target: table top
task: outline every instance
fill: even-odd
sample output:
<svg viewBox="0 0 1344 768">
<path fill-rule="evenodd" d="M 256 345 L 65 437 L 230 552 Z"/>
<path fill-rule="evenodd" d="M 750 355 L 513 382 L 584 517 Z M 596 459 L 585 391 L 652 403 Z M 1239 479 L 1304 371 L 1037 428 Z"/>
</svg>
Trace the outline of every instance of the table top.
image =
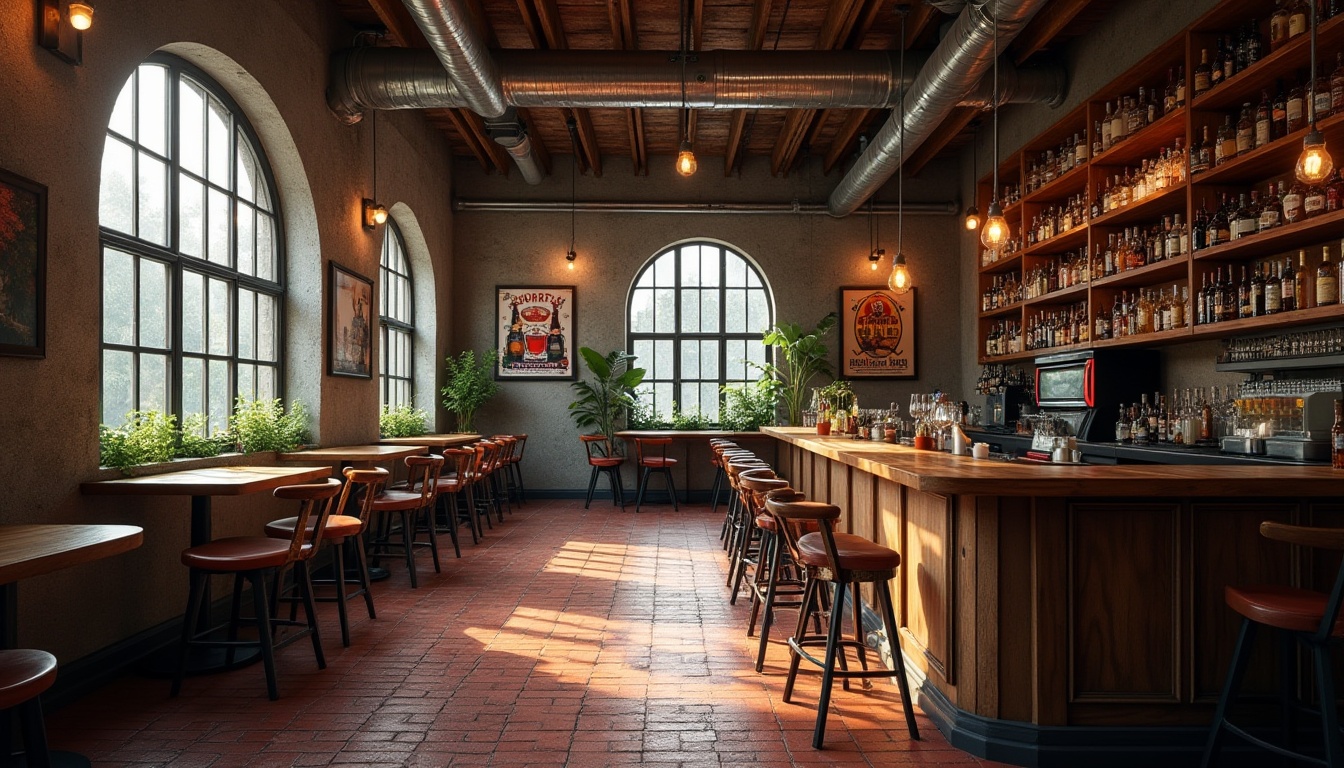
<svg viewBox="0 0 1344 768">
<path fill-rule="evenodd" d="M 298 484 L 323 479 L 331 475 L 331 467 L 259 466 L 220 466 L 165 473 L 161 474 L 81 483 L 81 493 L 97 495 L 184 495 L 199 496 L 242 495 L 272 490 L 283 485 Z"/>
<path fill-rule="evenodd" d="M 128 551 L 139 547 L 143 541 L 143 529 L 137 526 L 102 524 L 34 524 L 30 525 L 0 525 L 0 583 L 6 584 Z"/>
<path fill-rule="evenodd" d="M 482 435 L 471 433 L 438 433 L 409 437 L 384 438 L 379 441 L 380 445 L 398 446 L 422 446 L 440 448 L 461 446 L 476 442 L 481 439 Z"/>
<path fill-rule="evenodd" d="M 428 446 L 423 440 L 409 445 L 359 445 L 317 448 L 309 450 L 279 454 L 278 458 L 285 461 L 308 461 L 351 462 L 355 463 L 388 461 L 411 456 L 421 455 L 427 452 Z"/>
<path fill-rule="evenodd" d="M 614 433 L 615 437 L 624 439 L 643 438 L 703 439 L 718 438 L 735 439 L 767 438 L 771 436 L 762 432 L 756 431 L 741 432 L 720 430 L 623 430 Z"/>
</svg>

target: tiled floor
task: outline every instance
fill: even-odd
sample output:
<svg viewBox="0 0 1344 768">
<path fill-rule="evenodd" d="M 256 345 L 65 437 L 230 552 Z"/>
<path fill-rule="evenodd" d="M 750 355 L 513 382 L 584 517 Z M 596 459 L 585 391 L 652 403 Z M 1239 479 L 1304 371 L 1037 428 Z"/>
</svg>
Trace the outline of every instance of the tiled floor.
<svg viewBox="0 0 1344 768">
<path fill-rule="evenodd" d="M 989 766 L 949 746 L 926 717 L 918 717 L 923 741 L 912 742 L 904 730 L 895 686 L 879 680 L 871 693 L 835 691 L 824 752 L 811 749 L 817 677 L 801 678 L 792 704 L 781 701 L 786 656 L 783 644 L 773 647 L 764 675 L 752 670 L 754 643 L 745 637 L 746 600 L 728 607 L 724 585 L 727 563 L 717 540 L 720 518 L 703 507 L 647 507 L 639 516 L 596 503 L 587 513 L 577 501 L 532 501 L 455 560 L 449 548 L 440 576 L 421 555 L 421 587 L 412 591 L 398 560 L 391 579 L 375 586 L 378 620 L 370 620 L 354 603 L 353 647 L 341 648 L 333 604 L 320 605 L 328 669 L 317 671 L 307 640 L 280 651 L 280 701 L 268 702 L 260 666 L 187 680 L 180 698 L 168 698 L 168 681 L 129 676 L 56 713 L 48 720 L 52 747 L 83 752 L 97 766 L 252 766 L 397 765 L 592 766 L 649 764 L 699 766 Z"/>
</svg>

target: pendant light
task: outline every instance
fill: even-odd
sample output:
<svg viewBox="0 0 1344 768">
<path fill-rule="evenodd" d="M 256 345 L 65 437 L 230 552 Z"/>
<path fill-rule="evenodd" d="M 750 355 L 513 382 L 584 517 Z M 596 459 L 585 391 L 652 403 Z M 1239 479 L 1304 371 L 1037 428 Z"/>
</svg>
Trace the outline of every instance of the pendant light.
<svg viewBox="0 0 1344 768">
<path fill-rule="evenodd" d="M 898 156 L 900 160 L 898 167 L 898 239 L 895 256 L 893 258 L 892 269 L 887 281 L 889 289 L 898 294 L 906 294 L 911 288 L 911 279 L 903 251 L 903 167 L 904 163 L 903 140 L 906 131 L 904 103 L 905 95 L 903 91 L 899 108 L 899 118 L 901 129 L 898 139 Z M 897 11 L 901 16 L 901 36 L 902 46 L 900 54 L 900 82 L 906 82 L 904 75 L 905 41 L 905 29 L 908 7 L 899 5 Z"/>
<path fill-rule="evenodd" d="M 876 246 L 880 235 L 875 235 L 874 227 L 876 223 L 873 210 L 874 208 L 874 202 L 871 196 L 868 203 L 868 218 L 870 241 L 870 247 L 869 260 L 871 271 L 877 271 L 880 262 L 884 260 L 885 256 L 885 250 Z"/>
<path fill-rule="evenodd" d="M 996 3 L 991 3 L 990 10 L 993 29 L 993 87 L 992 91 L 993 103 L 993 179 L 991 193 L 991 201 L 986 212 L 987 217 L 981 230 L 981 242 L 986 249 L 996 250 L 1008 241 L 1011 233 L 1010 228 L 997 198 L 999 161 L 998 154 L 998 113 L 999 103 L 998 80 L 998 47 L 997 43 L 998 33 Z"/>
<path fill-rule="evenodd" d="M 688 22 L 685 0 L 681 0 L 679 24 L 681 28 L 679 57 L 681 69 L 681 109 L 679 115 L 679 126 L 682 136 L 676 162 L 676 170 L 680 175 L 688 177 L 696 172 L 698 165 L 693 150 L 689 132 L 689 120 L 687 116 L 686 80 L 685 66 L 688 54 Z"/>
<path fill-rule="evenodd" d="M 971 232 L 979 229 L 982 222 L 979 210 L 975 204 L 975 193 L 973 190 L 971 205 L 966 209 L 964 223 L 966 231 Z M 973 169 L 973 177 L 972 182 L 974 191 L 978 183 L 978 159 L 977 155 L 978 147 L 978 130 L 979 120 L 972 121 L 973 133 L 972 149 Z"/>
<path fill-rule="evenodd" d="M 373 197 L 362 199 L 362 212 L 361 223 L 364 229 L 372 230 L 386 222 L 388 215 L 387 208 L 377 201 L 377 139 L 376 120 L 377 110 L 371 110 L 371 117 L 373 168 Z"/>
<path fill-rule="evenodd" d="M 1315 185 L 1323 183 L 1330 175 L 1334 169 L 1333 161 L 1325 145 L 1325 141 L 1317 126 L 1316 95 L 1317 70 L 1316 57 L 1317 31 L 1317 13 L 1316 2 L 1311 0 L 1310 78 L 1311 86 L 1310 91 L 1311 129 L 1304 138 L 1304 146 L 1295 166 L 1295 177 L 1304 184 Z"/>
<path fill-rule="evenodd" d="M 577 256 L 575 248 L 576 230 L 575 216 L 576 212 L 576 178 L 578 174 L 577 158 L 579 149 L 576 120 L 571 112 L 566 122 L 567 127 L 570 134 L 572 148 L 571 179 L 571 229 L 569 247 L 565 256 L 567 269 L 573 270 Z"/>
</svg>

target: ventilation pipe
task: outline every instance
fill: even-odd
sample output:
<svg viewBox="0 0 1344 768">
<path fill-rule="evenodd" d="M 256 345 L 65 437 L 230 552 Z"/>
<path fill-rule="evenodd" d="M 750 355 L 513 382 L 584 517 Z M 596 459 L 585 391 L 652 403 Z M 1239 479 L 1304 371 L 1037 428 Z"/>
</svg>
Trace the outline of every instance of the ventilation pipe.
<svg viewBox="0 0 1344 768">
<path fill-rule="evenodd" d="M 995 0 L 997 23 L 989 15 L 985 3 L 968 5 L 919 71 L 905 95 L 904 124 L 895 116 L 890 117 L 829 197 L 828 208 L 833 216 L 842 217 L 853 212 L 894 174 L 899 167 L 942 123 L 952 110 L 976 85 L 992 65 L 995 34 L 1002 48 L 1016 37 L 1045 0 Z M 903 157 L 898 151 L 902 132 L 906 132 Z"/>
<path fill-rule="evenodd" d="M 513 159 L 524 179 L 529 185 L 539 185 L 543 177 L 542 170 L 537 162 L 526 127 L 514 108 L 508 108 L 502 116 L 495 118 L 488 118 L 484 120 L 487 135 L 498 144 L 504 147 Z"/>
</svg>

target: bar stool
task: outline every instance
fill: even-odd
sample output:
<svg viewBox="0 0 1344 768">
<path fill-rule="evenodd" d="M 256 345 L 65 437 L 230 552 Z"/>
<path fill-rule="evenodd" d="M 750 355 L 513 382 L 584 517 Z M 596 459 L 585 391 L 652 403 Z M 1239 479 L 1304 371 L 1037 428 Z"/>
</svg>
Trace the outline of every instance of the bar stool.
<svg viewBox="0 0 1344 768">
<path fill-rule="evenodd" d="M 483 531 L 478 530 L 480 521 L 476 514 L 473 493 L 474 482 L 472 478 L 473 468 L 477 454 L 471 448 L 453 448 L 444 450 L 444 468 L 439 480 L 439 489 L 440 506 L 445 508 L 446 522 L 453 540 L 456 554 L 460 558 L 457 529 L 463 521 L 467 522 L 474 544 L 478 544 Z M 463 507 L 458 506 L 459 496 L 463 500 Z"/>
<path fill-rule="evenodd" d="M 672 443 L 672 438 L 645 438 L 635 437 L 637 461 L 637 469 L 641 471 L 636 502 L 636 514 L 640 510 L 651 472 L 660 472 L 666 477 L 668 493 L 675 510 L 678 509 L 674 483 L 671 468 L 677 465 L 677 460 L 666 456 L 667 447 Z M 658 455 L 646 455 L 645 448 L 656 448 Z"/>
<path fill-rule="evenodd" d="M 737 478 L 743 511 L 740 516 L 746 527 L 746 533 L 737 537 L 737 547 L 730 558 L 731 578 L 731 588 L 730 605 L 735 605 L 744 577 L 749 566 L 753 569 L 753 581 L 762 555 L 765 550 L 765 542 L 759 527 L 754 524 L 759 510 L 748 481 L 752 479 L 764 481 L 780 481 L 780 488 L 788 486 L 787 481 L 778 478 L 775 472 L 768 467 L 757 467 L 739 472 Z M 752 547 L 753 542 L 757 543 L 756 548 Z"/>
<path fill-rule="evenodd" d="M 492 513 L 496 515 L 499 522 L 503 523 L 503 509 L 494 491 L 493 474 L 497 467 L 495 460 L 500 448 L 499 444 L 490 440 L 482 440 L 472 445 L 478 454 L 474 477 L 476 503 L 486 508 L 486 520 L 489 527 L 494 528 L 489 519 Z"/>
<path fill-rule="evenodd" d="M 897 677 L 907 726 L 912 739 L 919 740 L 889 587 L 901 562 L 899 553 L 859 536 L 834 532 L 832 524 L 840 515 L 840 508 L 830 504 L 798 500 L 795 491 L 771 491 L 766 497 L 766 507 L 776 519 L 779 530 L 786 537 L 794 537 L 793 522 L 816 521 L 819 531 L 798 536 L 790 545 L 808 576 L 797 626 L 789 642 L 791 652 L 790 667 L 783 694 L 783 701 L 790 702 L 801 658 L 805 658 L 822 668 L 822 683 L 818 701 L 813 748 L 822 749 L 833 680 L 869 677 Z M 873 583 L 885 632 L 890 644 L 895 669 L 867 670 L 862 624 L 858 621 L 861 601 L 858 588 L 859 583 Z M 806 634 L 807 622 L 814 611 L 819 610 L 820 595 L 824 583 L 833 584 L 829 631 L 824 638 Z M 842 638 L 845 592 L 852 583 L 856 636 L 849 640 Z M 836 669 L 837 663 L 845 665 L 843 647 L 856 649 L 862 670 Z M 817 659 L 804 649 L 824 645 L 825 659 Z"/>
<path fill-rule="evenodd" d="M 1277 755 L 1336 768 L 1344 765 L 1344 749 L 1341 745 L 1331 654 L 1344 638 L 1344 618 L 1339 615 L 1344 596 L 1344 563 L 1340 566 L 1329 594 L 1295 587 L 1275 585 L 1224 588 L 1226 604 L 1244 617 L 1225 685 L 1217 707 L 1200 766 L 1211 767 L 1221 748 L 1221 737 L 1224 730 Z M 1280 665 L 1280 699 L 1284 712 L 1282 732 L 1287 746 L 1274 744 L 1249 734 L 1246 730 L 1228 721 L 1226 712 L 1237 696 L 1252 653 L 1255 638 L 1261 625 L 1278 630 L 1282 639 Z M 1344 529 L 1307 527 L 1264 521 L 1260 527 L 1261 536 L 1290 544 L 1330 550 L 1344 550 Z M 1293 751 L 1295 713 L 1300 710 L 1320 715 L 1325 760 Z M 1296 652 L 1298 643 L 1311 652 L 1319 711 L 1296 699 Z"/>
<path fill-rule="evenodd" d="M 623 456 L 615 455 L 610 440 L 603 434 L 579 435 L 586 451 L 588 464 L 592 467 L 584 509 L 588 509 L 592 499 L 599 474 L 606 473 L 609 479 L 614 505 L 618 503 L 623 511 L 625 510 L 623 488 L 620 472 L 625 460 Z"/>
<path fill-rule="evenodd" d="M 750 507 L 739 481 L 739 476 L 742 472 L 760 468 L 770 469 L 768 463 L 753 456 L 739 457 L 730 458 L 725 465 L 726 475 L 731 491 L 728 513 L 729 527 L 726 548 L 729 553 L 730 563 L 729 576 L 724 585 L 732 586 L 736 553 L 740 547 L 740 540 L 743 535 L 750 536 L 751 532 L 747 527 L 747 516 L 745 510 Z"/>
<path fill-rule="evenodd" d="M 228 649 L 227 663 L 231 664 L 236 647 L 256 645 L 260 648 L 264 664 L 268 695 L 271 700 L 278 699 L 274 650 L 310 634 L 319 670 L 326 667 L 316 616 L 309 563 L 320 543 L 318 532 L 323 531 L 335 498 L 342 487 L 340 480 L 328 479 L 323 483 L 277 487 L 273 492 L 274 497 L 300 501 L 300 509 L 289 541 L 263 536 L 227 537 L 185 549 L 180 559 L 190 570 L 190 596 L 184 620 L 178 666 L 171 687 L 170 696 L 178 696 L 185 673 L 190 646 L 224 647 Z M 197 633 L 193 628 L 209 608 L 204 599 L 205 589 L 211 574 L 235 574 L 231 616 L 227 641 L 206 639 L 209 630 Z M 293 566 L 293 580 L 300 592 L 307 620 L 302 622 L 272 618 L 265 577 L 270 570 Z M 254 616 L 258 637 L 257 641 L 239 641 L 237 637 L 244 578 L 252 585 Z M 272 630 L 275 625 L 294 625 L 305 628 L 277 644 Z"/>
<path fill-rule="evenodd" d="M 444 461 L 443 456 L 431 454 L 427 456 L 411 456 L 404 459 L 408 472 L 407 484 L 402 488 L 386 490 L 373 499 L 371 511 L 385 513 L 380 522 L 379 548 L 384 552 L 391 546 L 400 546 L 403 551 L 412 588 L 418 588 L 417 572 L 413 550 L 417 546 L 428 547 L 431 552 L 435 573 L 441 573 L 437 544 L 435 513 L 439 479 Z M 401 541 L 399 545 L 391 544 L 390 513 L 399 514 Z M 422 528 L 428 532 L 428 542 L 419 542 L 417 534 Z"/>
<path fill-rule="evenodd" d="M 765 508 L 765 496 L 773 491 L 777 500 L 785 500 L 785 491 L 796 493 L 792 500 L 805 500 L 802 494 L 794 492 L 783 479 L 757 478 L 749 472 L 739 476 L 739 482 L 751 493 L 756 526 L 761 532 L 761 555 L 752 584 L 752 608 L 747 631 L 748 638 L 754 634 L 758 613 L 762 615 L 758 651 L 755 666 L 757 673 L 762 671 L 776 608 L 801 608 L 806 583 L 800 574 L 795 574 L 795 559 L 788 546 L 788 539 L 779 532 L 779 523 Z M 794 537 L 819 530 L 813 521 L 801 521 L 789 524 L 794 528 Z M 821 632 L 820 617 L 814 614 L 817 624 L 817 633 Z"/>
<path fill-rule="evenodd" d="M 517 441 L 512 435 L 494 435 L 489 439 L 498 444 L 499 449 L 494 461 L 494 466 L 492 470 L 492 480 L 498 493 L 499 493 L 508 512 L 512 513 L 513 480 L 510 468 L 512 454 Z"/>
<path fill-rule="evenodd" d="M 515 475 L 519 494 L 519 500 L 520 504 L 526 504 L 525 491 L 521 469 L 521 462 L 528 436 L 525 432 L 514 436 L 517 441 L 516 449 L 511 456 L 510 461 L 510 465 L 511 469 Z"/>
<path fill-rule="evenodd" d="M 721 438 L 712 438 L 708 441 L 710 450 L 710 462 L 715 469 L 711 489 L 711 513 L 716 512 L 719 504 L 725 477 L 721 456 L 723 451 L 732 448 L 736 448 L 737 444 L 729 440 Z M 721 539 L 725 534 L 726 528 L 721 533 Z"/>
<path fill-rule="evenodd" d="M 332 579 L 312 579 L 314 585 L 333 585 L 336 593 L 331 597 L 313 596 L 316 602 L 337 602 L 343 647 L 350 647 L 350 637 L 346 601 L 352 598 L 363 596 L 370 619 L 376 619 L 367 562 L 367 557 L 362 535 L 366 522 L 370 517 L 373 500 L 387 480 L 389 472 L 383 468 L 357 469 L 352 467 L 343 469 L 346 482 L 334 511 L 343 512 L 349 509 L 348 500 L 362 488 L 362 495 L 353 515 L 331 513 L 327 518 L 319 541 L 331 542 L 334 555 L 334 575 Z M 268 523 L 264 530 L 268 537 L 279 539 L 293 539 L 298 517 L 289 517 Z M 346 574 L 345 547 L 351 541 L 356 559 L 356 577 L 352 580 Z M 281 597 L 279 572 L 273 594 L 277 599 L 296 599 Z M 357 590 L 349 591 L 345 588 L 350 584 L 357 585 Z M 307 524 L 311 527 L 317 521 L 310 519 Z"/>
<path fill-rule="evenodd" d="M 49 652 L 29 649 L 0 650 L 0 710 L 17 709 L 25 748 L 26 765 L 35 768 L 49 768 L 51 764 L 40 697 L 55 682 L 57 671 L 57 659 Z"/>
</svg>

